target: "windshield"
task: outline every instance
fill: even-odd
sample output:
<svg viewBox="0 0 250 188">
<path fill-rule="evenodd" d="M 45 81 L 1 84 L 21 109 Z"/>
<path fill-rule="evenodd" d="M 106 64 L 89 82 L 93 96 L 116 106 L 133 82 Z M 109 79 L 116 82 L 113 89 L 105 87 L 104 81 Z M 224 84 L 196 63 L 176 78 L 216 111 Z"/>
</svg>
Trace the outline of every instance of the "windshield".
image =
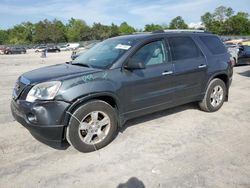
<svg viewBox="0 0 250 188">
<path fill-rule="evenodd" d="M 134 41 L 130 39 L 109 39 L 99 43 L 89 50 L 82 54 L 73 61 L 72 64 L 83 64 L 87 65 L 91 67 L 105 69 L 109 68 L 112 64 L 116 61 L 128 50 L 134 45 Z"/>
</svg>

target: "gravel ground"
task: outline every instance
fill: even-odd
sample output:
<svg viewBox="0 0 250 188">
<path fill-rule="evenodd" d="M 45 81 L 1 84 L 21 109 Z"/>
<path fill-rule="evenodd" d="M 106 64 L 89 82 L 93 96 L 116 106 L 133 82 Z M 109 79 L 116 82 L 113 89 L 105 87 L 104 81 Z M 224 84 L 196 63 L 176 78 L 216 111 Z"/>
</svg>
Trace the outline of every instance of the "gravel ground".
<svg viewBox="0 0 250 188">
<path fill-rule="evenodd" d="M 0 187 L 14 187 L 102 187 L 108 188 L 117 187 L 206 187 L 210 188 L 221 187 L 229 188 L 234 187 L 250 188 L 250 101 L 250 66 L 242 66 L 234 68 L 234 77 L 230 92 L 229 102 L 225 103 L 221 110 L 215 113 L 206 113 L 199 110 L 195 104 L 189 104 L 149 115 L 129 121 L 121 131 L 115 140 L 106 147 L 96 152 L 88 153 L 79 153 L 72 147 L 62 150 L 54 149 L 35 140 L 30 133 L 12 118 L 9 106 L 11 98 L 11 91 L 16 79 L 21 73 L 44 66 L 69 61 L 70 52 L 63 52 L 56 54 L 49 54 L 47 59 L 41 59 L 39 54 L 30 53 L 23 55 L 16 55 L 0 56 L 0 126 L 1 130 L 0 141 Z"/>
</svg>

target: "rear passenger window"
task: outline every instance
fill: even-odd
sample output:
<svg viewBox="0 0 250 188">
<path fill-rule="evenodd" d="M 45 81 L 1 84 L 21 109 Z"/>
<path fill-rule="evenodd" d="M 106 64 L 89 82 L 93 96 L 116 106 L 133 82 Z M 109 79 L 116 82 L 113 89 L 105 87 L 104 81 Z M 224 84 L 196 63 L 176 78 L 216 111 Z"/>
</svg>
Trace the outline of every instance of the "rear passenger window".
<svg viewBox="0 0 250 188">
<path fill-rule="evenodd" d="M 201 41 L 202 41 L 212 54 L 214 54 L 214 55 L 226 53 L 226 49 L 222 42 L 218 37 L 214 36 L 200 36 Z"/>
<path fill-rule="evenodd" d="M 169 37 L 168 39 L 172 54 L 172 58 L 174 61 L 177 60 L 182 60 L 191 58 L 195 58 L 201 56 L 201 53 L 199 49 L 194 42 L 190 37 L 185 37 L 180 36 L 176 37 Z"/>
</svg>

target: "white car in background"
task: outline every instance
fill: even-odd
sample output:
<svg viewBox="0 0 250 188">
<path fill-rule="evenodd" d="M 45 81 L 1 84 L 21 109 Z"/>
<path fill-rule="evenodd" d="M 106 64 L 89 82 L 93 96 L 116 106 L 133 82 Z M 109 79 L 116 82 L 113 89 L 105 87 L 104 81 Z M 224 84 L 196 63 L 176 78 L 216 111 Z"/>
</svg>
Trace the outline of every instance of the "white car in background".
<svg viewBox="0 0 250 188">
<path fill-rule="evenodd" d="M 233 59 L 234 59 L 235 63 L 236 66 L 238 62 L 239 47 L 239 45 L 235 44 L 225 44 L 225 45 L 228 50 L 228 51 Z"/>
<path fill-rule="evenodd" d="M 37 54 L 37 52 L 41 52 L 45 50 L 46 48 L 47 50 L 47 46 L 39 46 L 33 50 L 36 52 Z"/>
<path fill-rule="evenodd" d="M 68 43 L 59 47 L 61 51 L 74 50 L 78 48 L 79 48 L 80 44 L 78 43 Z"/>
</svg>

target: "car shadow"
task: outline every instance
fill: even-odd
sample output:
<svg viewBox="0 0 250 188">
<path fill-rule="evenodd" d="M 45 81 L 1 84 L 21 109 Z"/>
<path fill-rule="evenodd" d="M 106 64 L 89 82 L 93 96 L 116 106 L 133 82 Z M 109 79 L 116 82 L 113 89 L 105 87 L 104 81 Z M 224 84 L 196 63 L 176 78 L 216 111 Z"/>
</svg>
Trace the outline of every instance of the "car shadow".
<svg viewBox="0 0 250 188">
<path fill-rule="evenodd" d="M 170 115 L 183 111 L 193 109 L 197 109 L 198 111 L 198 107 L 197 103 L 189 103 L 184 105 L 183 105 L 176 107 L 175 107 L 168 109 L 156 112 L 142 116 L 129 120 L 121 127 L 120 132 L 122 132 L 122 133 L 128 128 L 137 124 L 143 123 L 149 121 L 160 118 L 166 116 Z"/>
<path fill-rule="evenodd" d="M 156 112 L 136 118 L 130 120 L 125 123 L 123 127 L 118 131 L 123 132 L 128 128 L 137 124 L 138 124 L 152 120 L 156 119 L 173 114 L 183 111 L 193 109 L 198 109 L 197 103 L 191 103 L 187 104 L 172 108 L 169 109 Z M 57 150 L 66 150 L 69 148 L 70 144 L 65 141 L 63 142 L 50 142 L 46 140 L 42 139 L 36 135 L 31 133 L 33 137 L 43 144 Z M 121 187 L 126 187 L 124 183 L 124 186 L 122 183 Z M 128 182 L 130 186 L 129 179 L 128 181 Z M 132 182 L 135 180 L 131 180 Z"/>
<path fill-rule="evenodd" d="M 65 141 L 61 142 L 53 142 L 45 140 L 41 138 L 36 135 L 31 133 L 32 136 L 41 143 L 44 144 L 45 144 L 45 145 L 57 150 L 67 150 L 70 145 L 69 143 Z"/>
<path fill-rule="evenodd" d="M 243 76 L 250 77 L 250 70 L 245 71 L 237 74 L 239 74 Z"/>
<path fill-rule="evenodd" d="M 145 188 L 145 186 L 143 182 L 137 178 L 135 177 L 130 177 L 132 178 L 128 179 L 128 181 L 124 183 L 120 183 L 117 187 L 118 188 Z"/>
</svg>

